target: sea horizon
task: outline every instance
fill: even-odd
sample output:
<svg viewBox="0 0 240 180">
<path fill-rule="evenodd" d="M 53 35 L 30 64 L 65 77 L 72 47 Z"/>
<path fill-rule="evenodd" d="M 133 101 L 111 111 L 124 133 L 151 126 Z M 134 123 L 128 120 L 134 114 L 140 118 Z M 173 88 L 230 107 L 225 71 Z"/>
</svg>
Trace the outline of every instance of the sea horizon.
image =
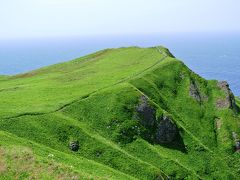
<svg viewBox="0 0 240 180">
<path fill-rule="evenodd" d="M 164 34 L 136 35 L 120 35 L 116 36 L 112 35 L 108 36 L 65 37 L 45 38 L 13 39 L 0 41 L 0 75 L 11 75 L 28 72 L 42 67 L 64 62 L 92 53 L 103 49 L 134 46 L 145 47 L 149 47 L 161 45 L 169 49 L 175 57 L 184 62 L 188 67 L 201 76 L 207 79 L 225 80 L 229 82 L 231 88 L 236 96 L 240 96 L 240 33 L 186 33 L 168 34 L 162 33 Z"/>
</svg>

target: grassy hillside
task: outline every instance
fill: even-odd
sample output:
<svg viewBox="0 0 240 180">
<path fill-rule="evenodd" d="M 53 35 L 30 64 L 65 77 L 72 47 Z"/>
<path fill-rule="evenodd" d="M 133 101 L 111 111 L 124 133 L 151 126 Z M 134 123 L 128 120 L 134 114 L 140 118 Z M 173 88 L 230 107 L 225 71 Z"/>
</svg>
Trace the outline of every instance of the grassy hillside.
<svg viewBox="0 0 240 180">
<path fill-rule="evenodd" d="M 162 47 L 143 48 L 132 47 L 128 48 L 107 49 L 69 62 L 46 67 L 27 73 L 14 76 L 0 77 L 0 157 L 0 174 L 3 179 L 26 179 L 30 178 L 43 179 L 85 179 L 226 179 L 240 179 L 240 171 L 238 146 L 240 131 L 239 100 L 234 98 L 226 82 L 208 81 L 200 77 L 189 69 L 166 49 Z M 68 147 L 72 143 L 78 144 L 79 149 L 73 151 Z"/>
<path fill-rule="evenodd" d="M 111 49 L 105 50 L 65 63 L 43 68 L 35 71 L 10 77 L 0 82 L 1 90 L 0 99 L 5 99 L 4 104 L 0 104 L 0 117 L 7 117 L 17 115 L 21 113 L 23 114 L 27 112 L 40 113 L 50 112 L 76 100 L 78 98 L 86 96 L 99 90 L 113 85 L 142 71 L 146 68 L 158 62 L 164 57 L 157 48 L 144 49 L 134 48 L 122 48 L 117 50 Z M 5 98 L 10 96 L 12 98 Z"/>
</svg>

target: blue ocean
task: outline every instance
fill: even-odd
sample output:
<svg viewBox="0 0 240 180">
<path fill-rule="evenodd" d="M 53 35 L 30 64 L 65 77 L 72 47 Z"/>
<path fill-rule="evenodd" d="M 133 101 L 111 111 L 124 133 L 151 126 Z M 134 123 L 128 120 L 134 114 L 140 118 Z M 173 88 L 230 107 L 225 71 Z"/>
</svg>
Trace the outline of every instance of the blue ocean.
<svg viewBox="0 0 240 180">
<path fill-rule="evenodd" d="M 169 34 L 147 35 L 132 35 L 110 36 L 103 36 L 79 37 L 35 39 L 1 40 L 0 43 L 0 74 L 12 75 L 14 74 L 26 72 L 44 66 L 66 61 L 106 48 L 118 47 L 135 46 L 147 47 L 152 46 L 162 45 L 168 48 L 176 57 L 184 62 L 191 69 L 203 77 L 207 79 L 227 80 L 235 95 L 240 96 L 240 34 L 235 33 L 227 34 L 209 34 Z"/>
</svg>

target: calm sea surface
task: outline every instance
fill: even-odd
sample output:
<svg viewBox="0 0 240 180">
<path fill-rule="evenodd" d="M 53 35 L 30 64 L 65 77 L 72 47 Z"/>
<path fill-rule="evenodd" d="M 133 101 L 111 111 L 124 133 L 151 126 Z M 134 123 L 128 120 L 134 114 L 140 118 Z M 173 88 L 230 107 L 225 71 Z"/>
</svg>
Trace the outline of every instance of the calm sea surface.
<svg viewBox="0 0 240 180">
<path fill-rule="evenodd" d="M 92 37 L 87 37 L 44 39 L 20 40 L 4 40 L 0 41 L 0 74 L 5 74 L 9 75 L 14 74 L 21 73 L 44 66 L 69 60 L 106 48 L 128 46 L 140 46 L 144 47 L 160 45 L 166 46 L 179 59 L 180 59 L 189 67 L 194 71 L 205 78 L 210 79 L 227 80 L 230 84 L 231 88 L 236 95 L 240 96 L 240 34 L 182 34 L 168 35 L 164 34 L 160 35 L 136 35 L 132 36 L 128 35 L 124 36 Z"/>
</svg>

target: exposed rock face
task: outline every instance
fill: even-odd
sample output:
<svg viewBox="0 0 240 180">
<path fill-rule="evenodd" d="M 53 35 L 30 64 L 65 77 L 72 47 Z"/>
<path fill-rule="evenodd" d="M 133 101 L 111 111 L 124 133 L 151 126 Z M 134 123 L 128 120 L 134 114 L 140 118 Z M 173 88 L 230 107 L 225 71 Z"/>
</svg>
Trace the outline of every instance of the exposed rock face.
<svg viewBox="0 0 240 180">
<path fill-rule="evenodd" d="M 225 91 L 227 94 L 230 90 L 229 85 L 227 82 L 227 81 L 219 81 L 218 83 L 218 87 Z"/>
<path fill-rule="evenodd" d="M 142 126 L 145 127 L 142 129 L 144 129 L 140 134 L 140 136 L 149 142 L 163 145 L 167 145 L 171 146 L 171 148 L 181 149 L 182 147 L 179 148 L 178 146 L 182 146 L 181 142 L 178 140 L 181 139 L 181 138 L 177 127 L 171 119 L 170 117 L 164 115 L 159 119 L 157 119 L 156 114 L 156 110 L 149 103 L 147 97 L 143 96 L 142 96 L 138 105 L 136 108 L 137 113 L 137 118 Z"/>
<path fill-rule="evenodd" d="M 197 82 L 191 81 L 189 89 L 189 95 L 194 98 L 197 102 L 202 103 L 200 102 L 206 101 L 208 100 L 208 96 L 201 92 L 197 84 L 195 83 Z"/>
<path fill-rule="evenodd" d="M 79 149 L 79 142 L 77 141 L 72 141 L 71 143 L 70 141 L 69 148 L 73 151 L 78 151 Z"/>
<path fill-rule="evenodd" d="M 189 92 L 190 96 L 192 97 L 199 102 L 201 101 L 201 96 L 197 86 L 194 82 L 191 82 Z"/>
<path fill-rule="evenodd" d="M 229 101 L 225 99 L 218 99 L 216 103 L 217 108 L 229 108 L 230 106 Z"/>
<path fill-rule="evenodd" d="M 236 104 L 234 95 L 233 94 L 230 88 L 229 89 L 229 84 L 225 81 L 219 81 L 218 83 L 218 87 L 224 91 L 226 95 L 226 99 L 221 99 L 217 100 L 216 106 L 219 108 L 227 108 L 232 109 L 236 111 L 239 111 L 239 109 Z"/>
<path fill-rule="evenodd" d="M 142 125 L 145 126 L 154 126 L 154 124 L 156 120 L 156 110 L 153 108 L 151 106 L 148 102 L 147 98 L 145 96 L 141 96 L 140 101 L 140 102 L 137 107 L 136 109 L 138 113 L 140 116 L 140 120 Z"/>
<path fill-rule="evenodd" d="M 167 144 L 171 143 L 175 140 L 178 133 L 178 131 L 176 125 L 171 121 L 169 117 L 165 116 L 163 116 L 158 126 L 156 134 L 156 139 L 157 143 L 162 144 Z"/>
</svg>

